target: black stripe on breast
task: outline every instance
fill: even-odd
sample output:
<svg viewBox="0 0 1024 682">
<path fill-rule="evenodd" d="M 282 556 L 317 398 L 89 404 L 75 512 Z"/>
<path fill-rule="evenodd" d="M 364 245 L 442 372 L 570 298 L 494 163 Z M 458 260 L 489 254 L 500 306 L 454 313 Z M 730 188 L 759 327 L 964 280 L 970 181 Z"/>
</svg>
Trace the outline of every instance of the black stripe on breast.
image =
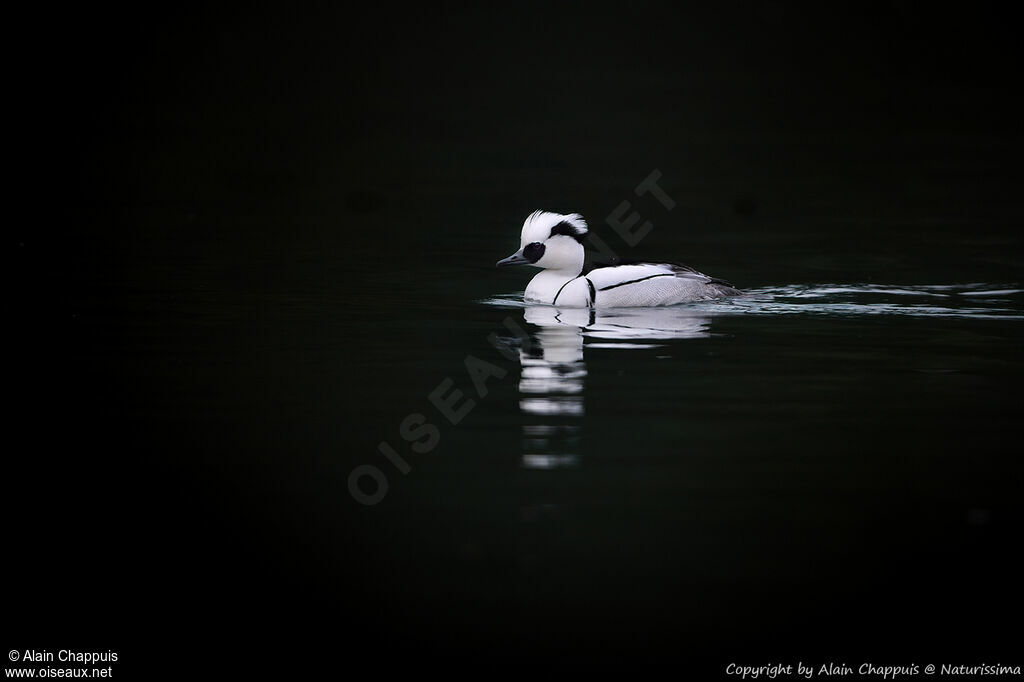
<svg viewBox="0 0 1024 682">
<path fill-rule="evenodd" d="M 568 280 L 567 282 L 562 285 L 556 294 L 552 302 L 552 305 L 555 305 L 559 296 L 566 286 L 575 279 L 580 278 L 577 276 L 576 278 Z M 591 283 L 591 289 L 594 287 Z"/>
<path fill-rule="evenodd" d="M 648 276 L 641 278 L 620 283 L 601 288 L 599 291 L 604 291 L 631 284 L 640 282 L 658 277 L 673 277 L 676 275 L 669 273 L 657 274 Z M 593 287 L 592 283 L 590 287 Z"/>
<path fill-rule="evenodd" d="M 596 304 L 596 293 L 595 286 L 589 278 L 585 278 L 587 282 L 589 288 L 590 298 L 590 305 L 593 306 Z"/>
</svg>

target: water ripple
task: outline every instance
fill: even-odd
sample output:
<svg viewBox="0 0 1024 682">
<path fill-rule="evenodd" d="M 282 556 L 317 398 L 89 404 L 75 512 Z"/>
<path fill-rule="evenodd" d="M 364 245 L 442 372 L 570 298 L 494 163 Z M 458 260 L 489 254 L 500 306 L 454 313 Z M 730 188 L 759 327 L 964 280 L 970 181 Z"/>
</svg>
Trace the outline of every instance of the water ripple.
<svg viewBox="0 0 1024 682">
<path fill-rule="evenodd" d="M 741 297 L 644 309 L 648 315 L 663 310 L 666 317 L 683 309 L 705 315 L 753 314 L 760 315 L 791 315 L 795 314 L 845 316 L 888 315 L 1013 320 L 1024 319 L 1024 288 L 1015 283 L 980 283 L 913 285 L 890 285 L 871 283 L 849 284 L 828 283 L 778 286 L 749 289 Z M 484 305 L 508 309 L 535 307 L 522 301 L 523 291 L 496 296 L 479 302 Z M 625 312 L 629 309 L 614 309 Z"/>
</svg>

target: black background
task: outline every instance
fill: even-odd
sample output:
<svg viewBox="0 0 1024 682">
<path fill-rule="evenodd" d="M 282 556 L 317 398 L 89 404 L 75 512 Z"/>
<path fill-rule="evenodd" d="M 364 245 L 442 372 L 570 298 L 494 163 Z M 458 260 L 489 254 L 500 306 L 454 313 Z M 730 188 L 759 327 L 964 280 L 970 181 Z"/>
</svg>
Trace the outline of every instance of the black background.
<svg viewBox="0 0 1024 682">
<path fill-rule="evenodd" d="M 187 312 L 205 299 L 184 299 L 164 339 L 143 338 L 132 322 L 154 314 L 130 292 L 151 290 L 179 265 L 198 255 L 215 264 L 222 285 L 256 293 L 275 284 L 316 285 L 274 267 L 292 251 L 327 250 L 343 262 L 372 261 L 392 267 L 457 253 L 458 244 L 418 232 L 415 215 L 460 198 L 450 215 L 513 213 L 631 187 L 683 145 L 702 174 L 738 178 L 726 202 L 736 220 L 765 204 L 799 212 L 800 185 L 762 192 L 779 168 L 796 177 L 815 177 L 840 200 L 873 197 L 877 211 L 900 212 L 903 191 L 933 159 L 906 155 L 913 139 L 948 141 L 965 173 L 948 179 L 959 193 L 934 196 L 951 207 L 977 206 L 994 241 L 1019 245 L 1021 130 L 1019 35 L 1002 5 L 977 3 L 946 10 L 925 3 L 786 3 L 574 5 L 481 8 L 470 5 L 293 8 L 263 4 L 82 9 L 20 17 L 9 103 L 20 123 L 7 132 L 19 154 L 8 234 L 12 281 L 12 434 L 4 483 L 8 599 L 3 609 L 12 647 L 113 649 L 125 652 L 124 673 L 196 661 L 255 670 L 296 660 L 351 673 L 360 666 L 419 665 L 438 658 L 492 664 L 548 661 L 555 652 L 516 649 L 516 635 L 531 617 L 511 613 L 501 635 L 467 624 L 439 633 L 422 612 L 401 625 L 380 616 L 371 556 L 382 544 L 347 507 L 328 525 L 316 505 L 283 507 L 234 484 L 235 441 L 204 418 L 204 405 L 175 406 L 140 346 L 191 349 L 221 332 L 194 329 Z M 759 606 L 778 615 L 764 631 L 738 623 L 730 637 L 681 642 L 671 627 L 633 641 L 580 643 L 567 658 L 580 662 L 672 660 L 681 666 L 756 656 L 783 641 L 794 656 L 855 655 L 862 642 L 882 636 L 894 652 L 932 651 L 950 644 L 952 626 L 978 620 L 975 635 L 954 639 L 963 653 L 1006 655 L 1010 631 L 995 624 L 1010 577 L 975 575 L 971 551 L 1014 546 L 1003 535 L 917 558 L 918 593 L 885 592 L 892 612 L 860 611 L 854 598 L 812 593 L 795 605 L 761 594 Z M 866 220 L 827 223 L 815 236 L 817 249 L 867 239 L 899 239 Z M 967 271 L 1010 280 L 1020 272 L 1013 253 L 1000 263 L 965 260 Z M 335 536 L 332 559 L 295 529 L 321 523 Z M 836 140 L 838 157 L 823 158 L 802 140 Z M 758 154 L 737 151 L 736 139 L 761 140 Z M 932 583 L 960 571 L 967 587 Z M 971 229 L 967 217 L 933 239 Z M 904 610 L 918 610 L 911 631 L 901 626 Z M 349 280 L 345 294 L 355 300 L 367 292 Z M 948 589 L 954 597 L 944 604 L 924 597 Z M 257 464 L 253 477 L 263 483 L 275 474 Z M 212 386 L 211 395 L 231 395 L 232 386 Z"/>
</svg>

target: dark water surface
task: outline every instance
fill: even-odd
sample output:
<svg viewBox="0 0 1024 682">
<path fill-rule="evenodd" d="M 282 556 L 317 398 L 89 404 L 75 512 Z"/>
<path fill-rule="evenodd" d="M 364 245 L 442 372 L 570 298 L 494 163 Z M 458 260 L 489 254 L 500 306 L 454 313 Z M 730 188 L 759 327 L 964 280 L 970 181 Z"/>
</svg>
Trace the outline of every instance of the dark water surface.
<svg viewBox="0 0 1024 682">
<path fill-rule="evenodd" d="M 720 15 L 693 7 L 548 12 L 506 19 L 466 7 L 382 17 L 371 11 L 274 12 L 266 7 L 169 17 L 153 33 L 62 30 L 60 104 L 46 110 L 40 177 L 54 177 L 52 159 L 65 159 L 74 193 L 41 196 L 16 249 L 15 437 L 5 490 L 6 516 L 18 530 L 8 606 L 27 646 L 62 648 L 73 640 L 178 670 L 164 643 L 196 642 L 216 664 L 253 668 L 303 655 L 337 670 L 364 662 L 672 661 L 682 670 L 707 661 L 706 680 L 728 662 L 889 660 L 892 664 L 1009 662 L 1021 602 L 1021 446 L 1024 321 L 1024 152 L 1011 23 L 974 9 L 971 19 L 892 6 L 824 12 L 779 3 Z M 743 298 L 653 310 L 586 311 L 522 305 L 521 293 L 533 271 L 492 266 L 516 248 L 523 218 L 536 208 L 581 214 L 619 257 L 678 260 L 746 290 Z M 350 473 L 367 464 L 381 471 L 389 486 L 377 505 L 363 505 L 350 493 Z M 606 220 L 624 201 L 655 228 L 631 248 Z M 454 426 L 428 396 L 438 388 L 474 405 Z M 674 208 L 634 189 L 655 170 Z M 486 377 L 482 396 L 466 363 Z M 69 121 L 64 99 L 83 103 Z"/>
<path fill-rule="evenodd" d="M 349 641 L 400 645 L 421 655 L 448 655 L 453 647 L 471 658 L 515 650 L 522 659 L 633 657 L 720 661 L 762 650 L 777 657 L 803 651 L 934 651 L 948 645 L 972 652 L 1005 639 L 1000 614 L 1019 603 L 1020 436 L 1024 293 L 1018 281 L 964 281 L 940 269 L 909 284 L 842 283 L 772 284 L 725 264 L 710 271 L 748 287 L 743 298 L 658 309 L 588 311 L 524 305 L 519 292 L 531 272 L 499 273 L 489 264 L 515 240 L 515 220 L 482 247 L 477 224 L 466 225 L 465 266 L 355 261 L 318 252 L 235 273 L 200 256 L 174 262 L 151 288 L 105 290 L 78 309 L 75 372 L 90 383 L 116 382 L 106 401 L 88 408 L 107 417 L 95 433 L 136 449 L 139 468 L 160 481 L 107 492 L 114 527 L 134 527 L 119 504 L 125 495 L 148 514 L 141 546 L 172 576 L 155 602 L 205 609 L 213 597 L 236 632 L 273 639 L 279 622 L 313 638 L 330 632 L 312 624 L 325 617 L 355 629 Z M 380 503 L 363 507 L 350 492 L 349 473 L 367 463 L 383 472 L 389 487 Z M 448 378 L 476 405 L 455 426 L 427 396 Z M 439 429 L 437 447 L 420 455 L 403 439 L 399 425 L 414 412 Z M 480 397 L 465 364 L 469 355 L 487 363 L 486 396 Z M 404 475 L 377 448 L 386 441 L 410 467 Z M 370 480 L 362 480 L 362 495 L 376 493 Z"/>
</svg>

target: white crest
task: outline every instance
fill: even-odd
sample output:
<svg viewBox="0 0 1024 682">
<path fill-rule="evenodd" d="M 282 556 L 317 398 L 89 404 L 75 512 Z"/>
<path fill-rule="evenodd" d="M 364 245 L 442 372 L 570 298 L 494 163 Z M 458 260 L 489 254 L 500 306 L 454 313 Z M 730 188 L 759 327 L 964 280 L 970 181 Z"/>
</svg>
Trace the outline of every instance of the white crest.
<svg viewBox="0 0 1024 682">
<path fill-rule="evenodd" d="M 552 229 L 557 228 L 565 231 L 557 233 L 574 235 L 578 237 L 587 233 L 588 229 L 587 223 L 581 215 L 577 213 L 567 215 L 538 210 L 527 216 L 522 229 L 521 242 L 523 246 L 535 242 L 544 243 L 551 235 Z"/>
</svg>

